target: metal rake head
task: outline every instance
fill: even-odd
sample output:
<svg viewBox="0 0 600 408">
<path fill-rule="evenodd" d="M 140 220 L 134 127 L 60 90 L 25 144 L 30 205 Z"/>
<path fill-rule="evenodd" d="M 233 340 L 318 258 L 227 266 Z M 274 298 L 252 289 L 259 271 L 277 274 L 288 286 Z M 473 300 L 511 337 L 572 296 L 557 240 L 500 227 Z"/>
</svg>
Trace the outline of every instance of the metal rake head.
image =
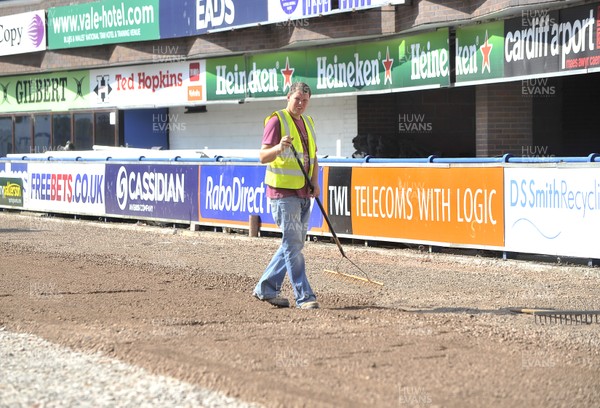
<svg viewBox="0 0 600 408">
<path fill-rule="evenodd" d="M 579 325 L 596 323 L 596 324 L 600 323 L 600 311 L 572 310 L 539 309 L 521 308 L 512 309 L 513 312 L 529 314 L 534 316 L 534 322 L 540 324 L 560 324 Z"/>
<path fill-rule="evenodd" d="M 596 323 L 596 324 L 600 323 L 599 317 L 600 315 L 600 311 L 593 311 L 557 310 L 555 311 L 543 311 L 535 312 L 534 315 L 535 322 L 541 324 L 562 324 L 579 325 Z"/>
</svg>

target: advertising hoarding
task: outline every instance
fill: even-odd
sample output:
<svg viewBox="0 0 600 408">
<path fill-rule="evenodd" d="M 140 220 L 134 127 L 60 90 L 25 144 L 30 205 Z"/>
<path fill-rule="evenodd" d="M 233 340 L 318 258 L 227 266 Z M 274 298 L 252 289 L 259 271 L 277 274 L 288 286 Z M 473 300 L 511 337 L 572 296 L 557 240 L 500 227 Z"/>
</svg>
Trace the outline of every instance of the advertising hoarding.
<svg viewBox="0 0 600 408">
<path fill-rule="evenodd" d="M 23 180 L 20 178 L 10 178 L 0 177 L 0 205 L 5 206 L 19 207 L 23 207 L 24 201 Z"/>
<path fill-rule="evenodd" d="M 337 232 L 363 236 L 413 241 L 440 242 L 451 244 L 502 247 L 504 243 L 503 186 L 503 168 L 429 168 L 398 168 L 354 167 L 350 169 L 341 167 L 329 167 L 327 174 L 327 210 Z"/>
<path fill-rule="evenodd" d="M 159 20 L 159 0 L 103 0 L 103 1 L 52 8 L 48 9 L 48 49 L 60 49 L 152 40 L 160 39 Z"/>
<path fill-rule="evenodd" d="M 44 10 L 40 10 L 14 15 L 0 16 L 0 56 L 10 55 L 42 51 L 46 50 L 46 18 Z"/>
<path fill-rule="evenodd" d="M 243 27 L 249 25 L 263 24 L 268 20 L 267 5 L 266 0 L 199 0 L 195 1 L 183 0 L 160 0 L 160 37 L 164 39 L 199 35 L 214 31 L 219 31 Z"/>
<path fill-rule="evenodd" d="M 89 81 L 89 71 L 73 71 L 69 72 L 59 72 L 47 74 L 35 74 L 0 78 L 0 113 L 7 113 L 40 110 L 57 111 L 65 111 L 72 109 L 88 107 Z"/>
<path fill-rule="evenodd" d="M 89 76 L 89 89 L 93 94 L 90 98 L 90 105 L 96 107 L 135 107 L 150 106 L 154 107 L 169 106 L 177 106 L 201 104 L 206 102 L 206 89 L 205 60 L 186 61 L 148 65 L 129 66 L 91 70 Z"/>
<path fill-rule="evenodd" d="M 600 23 L 598 19 L 600 11 L 600 2 L 587 5 L 557 10 L 553 10 L 541 8 L 522 11 L 521 16 L 507 20 L 457 28 L 456 39 L 456 84 L 474 82 L 497 82 L 497 79 L 516 77 L 523 79 L 548 75 L 565 75 L 600 70 Z"/>
<path fill-rule="evenodd" d="M 101 216 L 105 214 L 105 183 L 104 164 L 81 163 L 64 163 L 50 162 L 43 163 L 33 162 L 28 164 L 28 176 L 26 194 L 26 210 L 45 212 L 70 213 Z"/>
<path fill-rule="evenodd" d="M 505 203 L 506 251 L 549 254 L 566 256 L 600 258 L 600 246 L 596 237 L 594 226 L 600 225 L 600 168 L 506 168 L 505 173 Z"/>
<path fill-rule="evenodd" d="M 108 215 L 127 216 L 189 222 L 197 220 L 198 182 L 198 166 L 188 165 L 133 164 L 106 164 L 106 210 Z"/>
<path fill-rule="evenodd" d="M 199 218 L 199 222 L 203 224 L 230 225 L 240 225 L 247 226 L 251 215 L 256 215 L 260 216 L 262 228 L 277 228 L 270 210 L 270 203 L 266 195 L 266 187 L 264 180 L 266 165 L 205 165 L 200 167 Z M 309 230 L 320 230 L 323 222 L 321 213 L 314 203 L 309 221 Z M 318 175 L 322 181 L 322 172 Z"/>
<path fill-rule="evenodd" d="M 449 33 L 447 28 L 436 31 L 407 37 L 399 37 L 382 41 L 368 42 L 332 47 L 315 47 L 300 51 L 291 51 L 243 56 L 209 59 L 207 63 L 207 92 L 210 100 L 221 100 L 242 99 L 246 97 L 258 98 L 284 96 L 292 82 L 302 81 L 309 84 L 314 95 L 365 92 L 382 92 L 415 88 L 430 88 L 450 85 L 450 76 Z"/>
</svg>

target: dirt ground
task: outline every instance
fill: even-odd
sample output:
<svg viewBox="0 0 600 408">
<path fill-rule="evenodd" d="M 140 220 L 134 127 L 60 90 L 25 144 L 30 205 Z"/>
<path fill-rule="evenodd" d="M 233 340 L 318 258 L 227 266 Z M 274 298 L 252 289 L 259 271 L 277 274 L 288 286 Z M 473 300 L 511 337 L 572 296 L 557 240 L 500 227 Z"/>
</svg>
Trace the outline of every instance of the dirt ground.
<svg viewBox="0 0 600 408">
<path fill-rule="evenodd" d="M 322 306 L 320 310 L 278 309 L 251 297 L 252 289 L 279 243 L 279 237 L 251 238 L 244 234 L 209 231 L 192 232 L 188 229 L 67 219 L 0 211 L 0 247 L 4 258 L 0 265 L 0 326 L 12 331 L 32 333 L 75 350 L 103 352 L 120 360 L 269 407 L 597 407 L 600 400 L 600 325 L 539 324 L 531 315 L 510 312 L 515 307 L 585 310 L 600 310 L 600 272 L 599 268 L 500 259 L 495 257 L 422 252 L 415 249 L 384 249 L 344 243 L 348 256 L 386 286 L 382 288 L 354 284 L 332 278 L 322 270 L 337 269 L 355 274 L 352 266 L 341 258 L 336 246 L 327 242 L 307 242 L 305 249 L 310 280 Z M 284 294 L 292 298 L 287 278 Z"/>
</svg>

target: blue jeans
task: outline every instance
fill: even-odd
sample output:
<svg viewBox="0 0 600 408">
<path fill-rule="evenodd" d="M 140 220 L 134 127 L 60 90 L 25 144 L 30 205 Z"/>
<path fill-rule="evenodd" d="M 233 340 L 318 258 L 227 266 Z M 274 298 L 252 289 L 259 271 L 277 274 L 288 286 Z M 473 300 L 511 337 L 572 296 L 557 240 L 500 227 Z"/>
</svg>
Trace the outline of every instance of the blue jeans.
<svg viewBox="0 0 600 408">
<path fill-rule="evenodd" d="M 297 308 L 307 301 L 314 301 L 316 297 L 311 288 L 306 275 L 304 257 L 302 253 L 308 227 L 311 200 L 307 198 L 293 197 L 271 200 L 271 210 L 275 221 L 282 232 L 282 242 L 253 291 L 259 299 L 268 299 L 276 297 L 280 291 L 287 271 L 295 296 Z"/>
</svg>

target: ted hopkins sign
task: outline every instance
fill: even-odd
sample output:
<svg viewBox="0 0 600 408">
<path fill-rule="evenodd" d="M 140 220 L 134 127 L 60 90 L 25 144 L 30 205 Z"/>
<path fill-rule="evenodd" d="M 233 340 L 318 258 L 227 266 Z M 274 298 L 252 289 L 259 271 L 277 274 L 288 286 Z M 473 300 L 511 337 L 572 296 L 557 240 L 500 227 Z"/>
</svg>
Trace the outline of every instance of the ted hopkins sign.
<svg viewBox="0 0 600 408">
<path fill-rule="evenodd" d="M 89 86 L 94 95 L 89 102 L 94 106 L 101 107 L 116 106 L 120 107 L 145 106 L 178 106 L 199 104 L 205 102 L 206 98 L 205 93 L 205 60 L 191 61 L 100 69 L 90 71 Z"/>
<path fill-rule="evenodd" d="M 37 11 L 0 17 L 0 56 L 33 52 L 46 50 L 46 41 L 45 34 L 46 30 L 45 21 L 45 12 L 42 10 Z"/>
</svg>

